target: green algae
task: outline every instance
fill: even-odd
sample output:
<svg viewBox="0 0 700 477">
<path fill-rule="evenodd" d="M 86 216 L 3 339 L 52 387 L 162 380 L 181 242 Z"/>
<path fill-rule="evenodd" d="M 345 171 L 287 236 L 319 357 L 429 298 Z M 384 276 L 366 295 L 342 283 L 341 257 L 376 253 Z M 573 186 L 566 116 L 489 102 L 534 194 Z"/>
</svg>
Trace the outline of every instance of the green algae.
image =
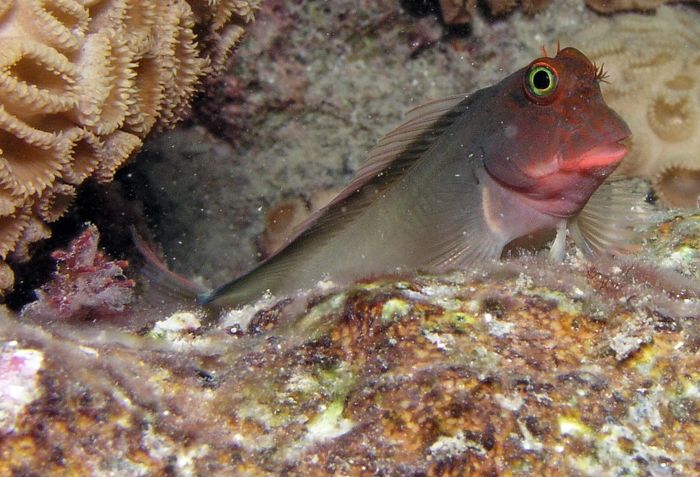
<svg viewBox="0 0 700 477">
<path fill-rule="evenodd" d="M 449 311 L 444 314 L 445 321 L 449 323 L 453 331 L 459 332 L 461 333 L 466 332 L 477 323 L 476 318 L 472 315 L 468 313 L 460 311 Z"/>
<path fill-rule="evenodd" d="M 571 297 L 569 293 L 542 287 L 536 287 L 529 290 L 522 290 L 521 293 L 529 296 L 538 297 L 556 304 L 558 310 L 569 315 L 576 316 L 580 315 L 583 311 L 581 302 Z"/>
<path fill-rule="evenodd" d="M 315 416 L 307 425 L 307 432 L 305 439 L 312 442 L 314 441 L 335 438 L 351 430 L 355 424 L 352 420 L 343 417 L 345 407 L 343 400 L 336 400 L 329 404 L 323 412 Z"/>
<path fill-rule="evenodd" d="M 471 328 L 475 326 L 478 322 L 477 318 L 470 313 L 462 311 L 446 311 L 441 314 L 431 316 L 423 322 L 422 327 L 425 332 L 440 333 L 464 333 L 469 332 Z"/>
<path fill-rule="evenodd" d="M 295 332 L 298 336 L 303 336 L 305 340 L 312 341 L 324 336 L 332 324 L 327 319 L 328 316 L 342 307 L 346 301 L 347 297 L 347 293 L 338 293 L 327 298 L 314 306 L 295 320 L 289 333 Z"/>
</svg>

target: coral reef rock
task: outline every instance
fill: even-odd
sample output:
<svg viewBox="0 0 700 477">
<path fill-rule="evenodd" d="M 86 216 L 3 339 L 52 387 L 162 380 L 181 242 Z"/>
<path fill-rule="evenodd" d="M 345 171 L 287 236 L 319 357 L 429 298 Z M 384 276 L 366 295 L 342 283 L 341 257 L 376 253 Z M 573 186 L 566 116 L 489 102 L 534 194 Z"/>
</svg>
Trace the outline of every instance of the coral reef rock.
<svg viewBox="0 0 700 477">
<path fill-rule="evenodd" d="M 698 475 L 700 471 L 700 302 L 697 296 L 651 280 L 639 280 L 640 273 L 664 281 L 662 276 L 636 262 L 588 262 L 571 255 L 563 265 L 528 257 L 439 276 L 419 276 L 369 281 L 301 303 L 267 300 L 228 313 L 209 325 L 197 310 L 181 310 L 169 317 L 153 317 L 149 326 L 110 327 L 110 319 L 81 324 L 49 323 L 44 326 L 0 312 L 0 354 L 1 398 L 15 385 L 11 399 L 0 399 L 0 475 L 47 475 L 342 476 L 497 476 Z M 662 253 L 655 260 L 664 260 L 697 283 L 700 246 L 700 214 L 665 217 L 647 237 L 646 253 Z"/>
<path fill-rule="evenodd" d="M 698 3 L 698 0 L 586 0 L 586 4 L 592 9 L 601 13 L 612 13 L 620 11 L 638 10 L 641 11 L 651 11 L 667 3 L 676 3 L 680 2 L 691 3 Z"/>
<path fill-rule="evenodd" d="M 604 66 L 609 75 L 608 82 L 602 86 L 605 99 L 628 123 L 633 133 L 630 152 L 619 168 L 621 174 L 649 178 L 659 196 L 669 205 L 696 207 L 700 198 L 700 13 L 690 8 L 660 7 L 654 15 L 626 14 L 610 19 L 602 19 L 574 36 L 578 45 L 596 64 Z"/>
<path fill-rule="evenodd" d="M 458 25 L 470 23 L 472 17 L 478 13 L 478 2 L 475 0 L 440 0 L 440 6 L 443 22 L 448 25 Z M 524 0 L 520 1 L 508 0 L 486 0 L 485 4 L 490 14 L 496 16 L 504 15 L 519 7 L 527 14 L 533 14 L 544 8 L 549 2 L 549 0 Z"/>
<path fill-rule="evenodd" d="M 28 257 L 27 244 L 51 235 L 46 223 L 54 221 L 66 211 L 75 195 L 77 186 L 90 177 L 98 181 L 110 181 L 116 169 L 140 147 L 145 136 L 155 128 L 167 127 L 186 114 L 197 83 L 205 72 L 220 70 L 228 53 L 239 38 L 257 5 L 257 0 L 227 1 L 179 0 L 4 0 L 0 4 L 0 258 L 20 261 Z M 1 286 L 6 289 L 12 282 L 12 274 L 3 268 Z"/>
</svg>

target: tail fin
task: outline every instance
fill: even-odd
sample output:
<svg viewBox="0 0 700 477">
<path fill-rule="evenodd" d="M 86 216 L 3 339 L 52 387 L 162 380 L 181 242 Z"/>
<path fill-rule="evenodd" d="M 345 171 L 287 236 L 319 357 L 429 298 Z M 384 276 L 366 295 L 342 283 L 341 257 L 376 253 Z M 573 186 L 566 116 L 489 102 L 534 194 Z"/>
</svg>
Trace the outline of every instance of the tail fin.
<svg viewBox="0 0 700 477">
<path fill-rule="evenodd" d="M 147 297 L 158 299 L 162 302 L 169 301 L 181 301 L 191 303 L 200 303 L 200 297 L 208 294 L 210 290 L 168 269 L 165 263 L 156 253 L 153 248 L 132 226 L 131 230 L 133 242 L 146 262 L 140 272 L 148 282 L 148 287 Z"/>
</svg>

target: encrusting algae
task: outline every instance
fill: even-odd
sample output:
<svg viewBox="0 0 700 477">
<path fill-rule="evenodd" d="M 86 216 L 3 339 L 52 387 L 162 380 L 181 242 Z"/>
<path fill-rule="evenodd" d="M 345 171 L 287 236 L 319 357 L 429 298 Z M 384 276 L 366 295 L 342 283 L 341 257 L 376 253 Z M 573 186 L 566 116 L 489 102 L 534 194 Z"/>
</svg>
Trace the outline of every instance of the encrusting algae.
<svg viewBox="0 0 700 477">
<path fill-rule="evenodd" d="M 13 272 L 3 260 L 22 261 L 30 257 L 28 245 L 51 235 L 47 224 L 56 220 L 67 211 L 76 194 L 76 188 L 88 178 L 101 182 L 110 182 L 116 170 L 138 149 L 151 130 L 167 128 L 187 114 L 196 87 L 205 73 L 219 72 L 233 45 L 239 40 L 258 5 L 257 1 L 141 0 L 3 0 L 0 7 L 0 259 L 0 291 L 13 285 Z"/>
<path fill-rule="evenodd" d="M 591 8 L 602 13 L 612 13 L 622 11 L 652 11 L 666 4 L 675 3 L 686 3 L 690 4 L 697 3 L 697 0 L 586 0 L 586 4 Z"/>
<path fill-rule="evenodd" d="M 442 276 L 419 276 L 361 282 L 342 291 L 316 297 L 301 310 L 286 302 L 253 306 L 246 316 L 233 312 L 211 327 L 203 326 L 196 313 L 180 313 L 141 330 L 117 331 L 102 319 L 86 327 L 55 326 L 41 330 L 4 314 L 0 324 L 5 343 L 0 349 L 0 367 L 15 362 L 12 373 L 26 376 L 23 398 L 11 402 L 0 440 L 0 475 L 21 471 L 43 475 L 104 475 L 117 469 L 121 474 L 171 472 L 193 475 L 441 475 L 508 476 L 692 475 L 700 471 L 700 353 L 700 301 L 629 278 L 632 271 L 601 267 L 572 256 L 561 265 L 533 257 L 486 265 Z M 645 235 L 652 241 L 665 241 L 675 229 L 674 241 L 693 250 L 695 274 L 700 240 L 697 216 L 670 217 Z"/>
</svg>

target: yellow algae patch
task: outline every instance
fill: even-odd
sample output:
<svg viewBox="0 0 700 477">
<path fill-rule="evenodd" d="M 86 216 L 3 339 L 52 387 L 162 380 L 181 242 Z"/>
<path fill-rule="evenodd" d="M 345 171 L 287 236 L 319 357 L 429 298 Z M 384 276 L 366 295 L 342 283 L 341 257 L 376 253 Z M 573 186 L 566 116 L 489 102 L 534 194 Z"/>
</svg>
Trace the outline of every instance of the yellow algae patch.
<svg viewBox="0 0 700 477">
<path fill-rule="evenodd" d="M 590 439 L 594 437 L 594 431 L 579 418 L 574 416 L 560 416 L 557 420 L 560 435 L 569 436 L 586 439 Z"/>
<path fill-rule="evenodd" d="M 383 323 L 388 323 L 396 319 L 402 318 L 407 315 L 411 308 L 411 305 L 404 300 L 397 298 L 393 298 L 384 303 L 381 314 L 381 319 Z"/>
<path fill-rule="evenodd" d="M 476 322 L 476 318 L 471 314 L 459 311 L 449 311 L 445 313 L 445 319 L 447 323 L 451 324 L 452 328 L 456 331 L 462 332 L 466 331 L 469 327 L 474 326 Z"/>
<path fill-rule="evenodd" d="M 573 300 L 570 295 L 569 295 L 559 291 L 545 288 L 538 287 L 527 291 L 522 291 L 522 293 L 526 295 L 539 297 L 545 300 L 550 301 L 556 304 L 558 310 L 562 312 L 576 317 L 582 313 L 582 306 L 581 302 Z"/>
<path fill-rule="evenodd" d="M 648 343 L 640 346 L 638 351 L 625 361 L 625 365 L 630 368 L 633 368 L 639 374 L 647 376 L 651 379 L 655 379 L 661 377 L 661 372 L 657 367 L 657 359 L 659 356 L 659 348 L 652 343 Z"/>
</svg>

